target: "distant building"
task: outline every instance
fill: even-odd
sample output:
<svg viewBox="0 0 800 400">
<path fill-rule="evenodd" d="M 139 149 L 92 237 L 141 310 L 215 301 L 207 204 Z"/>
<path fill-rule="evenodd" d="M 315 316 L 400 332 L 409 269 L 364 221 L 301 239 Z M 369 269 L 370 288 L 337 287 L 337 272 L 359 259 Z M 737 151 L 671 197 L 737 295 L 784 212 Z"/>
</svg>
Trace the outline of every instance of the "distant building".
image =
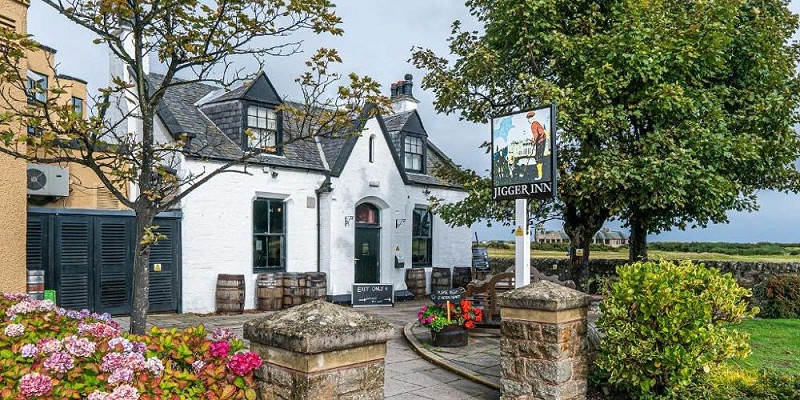
<svg viewBox="0 0 800 400">
<path fill-rule="evenodd" d="M 627 235 L 620 231 L 613 231 L 606 227 L 604 227 L 593 236 L 592 244 L 597 244 L 618 247 L 630 244 L 629 243 L 629 239 Z M 538 226 L 535 231 L 534 240 L 537 243 L 570 243 L 569 236 L 562 230 L 545 230 L 543 226 Z"/>
</svg>

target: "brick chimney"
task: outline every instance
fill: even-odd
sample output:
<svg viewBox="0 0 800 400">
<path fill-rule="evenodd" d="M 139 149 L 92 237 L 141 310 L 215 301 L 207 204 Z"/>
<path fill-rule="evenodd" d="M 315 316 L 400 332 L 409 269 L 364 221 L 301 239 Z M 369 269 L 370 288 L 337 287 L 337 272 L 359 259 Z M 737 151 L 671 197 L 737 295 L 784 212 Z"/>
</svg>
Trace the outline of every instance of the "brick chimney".
<svg viewBox="0 0 800 400">
<path fill-rule="evenodd" d="M 412 91 L 413 87 L 413 76 L 410 74 L 406 74 L 403 80 L 391 84 L 391 95 L 392 107 L 395 113 L 398 113 L 415 110 L 419 101 L 413 97 Z"/>
</svg>

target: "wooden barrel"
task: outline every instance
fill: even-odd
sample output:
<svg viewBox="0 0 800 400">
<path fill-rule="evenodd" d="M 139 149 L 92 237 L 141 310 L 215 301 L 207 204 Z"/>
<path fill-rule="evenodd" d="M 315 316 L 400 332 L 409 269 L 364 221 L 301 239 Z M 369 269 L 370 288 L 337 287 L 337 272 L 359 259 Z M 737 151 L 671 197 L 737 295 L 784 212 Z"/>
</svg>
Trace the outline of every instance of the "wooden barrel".
<svg viewBox="0 0 800 400">
<path fill-rule="evenodd" d="M 244 309 L 245 289 L 245 284 L 244 275 L 237 275 L 219 274 L 216 289 L 216 304 L 218 313 L 242 313 Z"/>
<path fill-rule="evenodd" d="M 408 289 L 416 298 L 424 298 L 426 294 L 426 277 L 424 268 L 411 268 L 406 270 L 405 282 Z"/>
<path fill-rule="evenodd" d="M 262 273 L 257 275 L 257 309 L 260 310 L 270 311 L 279 310 L 282 308 L 283 298 L 283 274 L 280 272 L 273 272 L 271 273 Z"/>
<path fill-rule="evenodd" d="M 454 289 L 460 287 L 464 288 L 468 285 L 471 280 L 472 268 L 470 267 L 454 267 L 452 273 L 452 285 Z"/>
<path fill-rule="evenodd" d="M 44 280 L 45 270 L 27 270 L 27 281 L 26 290 L 28 295 L 31 299 L 35 299 L 40 300 L 44 299 L 45 282 Z"/>
<path fill-rule="evenodd" d="M 301 273 L 283 273 L 283 297 L 282 308 L 288 308 L 302 304 L 304 296 L 305 296 L 306 282 L 305 274 Z"/>
<path fill-rule="evenodd" d="M 306 289 L 304 302 L 309 302 L 317 300 L 325 300 L 327 295 L 327 278 L 325 272 L 310 272 L 305 274 L 306 282 Z"/>
<path fill-rule="evenodd" d="M 433 267 L 431 275 L 431 291 L 447 289 L 451 289 L 451 269 L 447 267 Z"/>
</svg>

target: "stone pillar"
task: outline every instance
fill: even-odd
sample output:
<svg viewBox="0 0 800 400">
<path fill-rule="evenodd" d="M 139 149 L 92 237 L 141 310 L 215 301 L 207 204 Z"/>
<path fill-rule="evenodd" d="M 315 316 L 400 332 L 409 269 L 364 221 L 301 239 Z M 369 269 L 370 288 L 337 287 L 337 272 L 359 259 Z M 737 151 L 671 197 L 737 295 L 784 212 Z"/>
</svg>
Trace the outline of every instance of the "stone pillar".
<svg viewBox="0 0 800 400">
<path fill-rule="evenodd" d="M 255 374 L 259 399 L 384 399 L 384 360 L 386 352 L 386 342 L 392 337 L 393 327 L 380 319 L 355 312 L 350 309 L 319 300 L 288 309 L 244 323 L 244 338 L 250 340 L 250 349 L 262 357 L 264 364 Z"/>
<path fill-rule="evenodd" d="M 587 313 L 590 297 L 583 293 L 546 280 L 539 280 L 529 285 L 500 295 L 499 302 L 501 309 L 501 399 L 520 399 L 569 400 L 586 398 L 588 369 L 587 330 Z"/>
</svg>

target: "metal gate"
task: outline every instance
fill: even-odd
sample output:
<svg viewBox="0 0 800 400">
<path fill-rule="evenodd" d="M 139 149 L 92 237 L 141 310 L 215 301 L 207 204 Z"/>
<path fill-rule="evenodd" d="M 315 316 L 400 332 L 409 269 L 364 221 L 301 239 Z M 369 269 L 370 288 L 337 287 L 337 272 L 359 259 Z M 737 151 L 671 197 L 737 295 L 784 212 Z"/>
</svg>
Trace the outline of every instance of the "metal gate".
<svg viewBox="0 0 800 400">
<path fill-rule="evenodd" d="M 27 269 L 32 270 L 45 270 L 45 289 L 56 289 L 59 306 L 72 309 L 84 309 L 115 314 L 128 314 L 131 308 L 134 249 L 134 215 L 130 212 L 105 212 L 80 210 L 29 208 L 27 226 Z M 149 274 L 150 284 L 150 311 L 180 311 L 180 213 L 166 213 L 156 218 L 157 232 L 166 237 L 151 247 Z"/>
</svg>

